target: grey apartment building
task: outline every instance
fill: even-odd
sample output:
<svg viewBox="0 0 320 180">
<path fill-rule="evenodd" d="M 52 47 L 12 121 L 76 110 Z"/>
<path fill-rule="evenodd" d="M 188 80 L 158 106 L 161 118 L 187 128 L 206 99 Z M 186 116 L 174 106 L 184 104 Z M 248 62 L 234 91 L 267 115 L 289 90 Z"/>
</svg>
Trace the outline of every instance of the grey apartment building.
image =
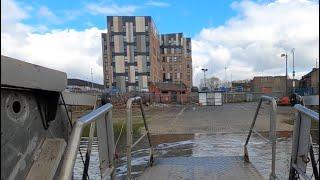
<svg viewBox="0 0 320 180">
<path fill-rule="evenodd" d="M 171 34 L 162 34 L 160 40 L 160 54 L 162 69 L 162 78 L 163 82 L 172 82 L 176 84 L 183 83 L 185 84 L 188 90 L 191 90 L 192 84 L 192 69 L 191 46 L 191 39 L 183 37 L 183 33 L 173 33 Z"/>
<path fill-rule="evenodd" d="M 102 39 L 104 82 L 105 87 L 109 88 L 113 86 L 118 87 L 122 92 L 135 91 L 139 91 L 148 88 L 148 82 L 161 82 L 160 73 L 161 73 L 159 68 L 160 64 L 159 59 L 160 54 L 158 32 L 156 27 L 150 16 L 107 16 L 107 25 L 108 33 L 102 33 Z"/>
<path fill-rule="evenodd" d="M 191 48 L 191 42 L 190 38 L 184 38 L 182 33 L 163 35 L 160 36 L 151 16 L 107 16 L 107 25 L 108 33 L 102 33 L 102 45 L 104 82 L 105 88 L 118 87 L 122 92 L 139 91 L 147 90 L 149 83 L 168 81 L 175 82 L 180 82 L 180 78 L 190 89 L 192 85 Z M 177 65 L 178 69 L 173 68 L 173 71 L 170 71 L 170 65 L 168 64 Z M 187 73 L 177 74 L 179 70 L 182 70 Z M 163 62 L 163 58 L 165 58 L 166 62 Z M 189 66 L 190 72 L 187 70 Z M 182 63 L 185 59 L 187 61 Z"/>
</svg>

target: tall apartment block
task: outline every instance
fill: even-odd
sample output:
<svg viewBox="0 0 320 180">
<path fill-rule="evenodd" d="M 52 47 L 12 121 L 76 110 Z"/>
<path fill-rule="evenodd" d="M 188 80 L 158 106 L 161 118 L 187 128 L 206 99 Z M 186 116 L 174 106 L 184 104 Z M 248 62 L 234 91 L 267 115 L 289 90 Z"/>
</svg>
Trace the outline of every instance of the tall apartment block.
<svg viewBox="0 0 320 180">
<path fill-rule="evenodd" d="M 191 47 L 191 38 L 184 38 L 182 33 L 159 35 L 151 16 L 107 16 L 107 25 L 108 33 L 102 33 L 102 48 L 103 60 L 104 84 L 106 88 L 117 87 L 123 92 L 140 91 L 147 89 L 150 82 L 161 82 L 168 81 L 176 83 L 183 82 L 190 90 L 192 85 L 192 70 Z"/>
<path fill-rule="evenodd" d="M 107 16 L 107 25 L 108 33 L 103 33 L 102 36 L 103 66 L 104 76 L 104 84 L 106 88 L 110 88 L 113 86 L 118 87 L 122 92 L 137 91 L 148 89 L 148 82 L 160 82 L 161 80 L 160 62 L 159 35 L 156 27 L 150 16 Z"/>
<path fill-rule="evenodd" d="M 165 82 L 184 83 L 190 92 L 192 85 L 192 68 L 191 45 L 191 39 L 183 37 L 183 33 L 173 33 L 171 34 L 162 34 L 160 40 L 160 54 L 162 69 L 162 81 Z"/>
</svg>

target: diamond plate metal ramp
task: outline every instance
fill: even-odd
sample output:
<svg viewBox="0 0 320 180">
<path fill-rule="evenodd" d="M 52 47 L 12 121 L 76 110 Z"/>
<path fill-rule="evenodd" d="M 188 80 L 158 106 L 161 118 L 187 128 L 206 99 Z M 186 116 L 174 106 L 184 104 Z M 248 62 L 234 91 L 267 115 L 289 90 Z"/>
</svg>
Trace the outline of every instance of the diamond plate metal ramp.
<svg viewBox="0 0 320 180">
<path fill-rule="evenodd" d="M 242 156 L 222 156 L 220 157 L 184 157 L 162 158 L 156 159 L 154 166 L 147 168 L 143 174 L 138 178 L 141 180 L 164 180 L 162 179 L 171 180 L 180 180 L 184 179 L 193 180 L 211 180 L 238 179 L 249 180 L 264 179 L 251 163 L 246 163 Z"/>
</svg>

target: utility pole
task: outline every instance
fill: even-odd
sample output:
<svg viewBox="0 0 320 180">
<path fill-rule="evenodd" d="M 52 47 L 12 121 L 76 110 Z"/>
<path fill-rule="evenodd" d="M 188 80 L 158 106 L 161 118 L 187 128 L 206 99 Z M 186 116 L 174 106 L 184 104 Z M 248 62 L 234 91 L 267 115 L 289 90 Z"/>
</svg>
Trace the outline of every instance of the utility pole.
<svg viewBox="0 0 320 180">
<path fill-rule="evenodd" d="M 227 67 L 226 64 L 224 70 L 225 68 L 225 86 L 227 86 L 227 77 L 226 73 Z"/>
<path fill-rule="evenodd" d="M 182 106 L 182 79 L 181 81 L 182 77 L 181 74 L 182 70 L 181 67 L 181 63 L 180 66 L 180 71 L 179 75 L 180 83 L 180 102 Z"/>
<path fill-rule="evenodd" d="M 295 80 L 294 82 L 295 76 L 294 63 L 294 49 L 295 51 L 294 47 L 291 51 L 292 52 L 293 66 L 293 85 L 292 83 L 293 87 L 293 94 L 295 91 Z"/>
<path fill-rule="evenodd" d="M 93 91 L 93 76 L 92 67 L 91 70 L 91 88 Z"/>
</svg>

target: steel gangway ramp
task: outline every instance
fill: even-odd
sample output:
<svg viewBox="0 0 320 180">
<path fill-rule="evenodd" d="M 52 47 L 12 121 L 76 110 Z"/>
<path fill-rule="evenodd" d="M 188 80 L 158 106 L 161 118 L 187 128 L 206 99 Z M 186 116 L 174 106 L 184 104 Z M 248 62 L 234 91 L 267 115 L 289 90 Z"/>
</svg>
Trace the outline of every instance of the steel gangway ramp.
<svg viewBox="0 0 320 180">
<path fill-rule="evenodd" d="M 262 176 L 257 170 L 250 162 L 246 162 L 242 156 L 223 156 L 219 157 L 182 157 L 162 158 L 156 159 L 153 166 L 146 169 L 143 174 L 138 178 L 141 180 L 161 180 L 165 179 L 170 180 L 184 179 L 193 180 L 222 180 L 226 179 L 253 180 L 261 180 L 264 178 Z"/>
</svg>

